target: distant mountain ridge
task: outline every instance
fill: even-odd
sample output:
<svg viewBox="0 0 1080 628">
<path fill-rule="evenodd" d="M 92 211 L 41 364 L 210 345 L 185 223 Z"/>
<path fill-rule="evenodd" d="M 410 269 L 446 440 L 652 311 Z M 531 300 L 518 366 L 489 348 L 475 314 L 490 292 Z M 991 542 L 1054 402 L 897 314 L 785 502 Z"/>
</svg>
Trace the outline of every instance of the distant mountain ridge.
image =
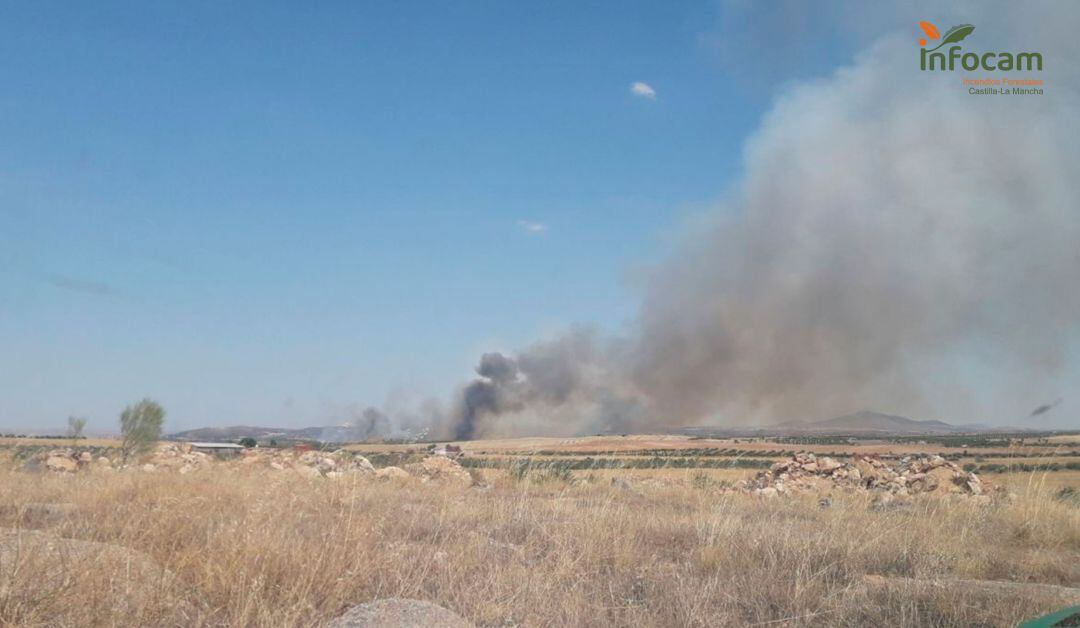
<svg viewBox="0 0 1080 628">
<path fill-rule="evenodd" d="M 954 425 L 938 420 L 917 420 L 895 415 L 892 415 L 866 410 L 824 420 L 808 422 L 789 422 L 772 427 L 776 430 L 798 432 L 828 432 L 861 433 L 866 432 L 896 434 L 938 434 L 992 431 L 991 427 L 979 424 Z"/>
<path fill-rule="evenodd" d="M 938 420 L 919 420 L 867 410 L 822 420 L 803 422 L 795 421 L 757 428 L 678 428 L 676 432 L 689 434 L 708 433 L 741 435 L 752 434 L 891 434 L 895 435 L 952 434 L 982 432 L 1023 431 L 1019 428 L 996 428 L 980 424 L 955 425 Z M 359 428 L 347 425 L 299 428 L 286 428 L 251 426 L 207 427 L 183 431 L 167 435 L 167 439 L 189 441 L 235 441 L 243 438 L 295 440 L 309 440 L 336 443 L 365 441 L 367 435 Z"/>
<path fill-rule="evenodd" d="M 230 426 L 226 427 L 206 427 L 182 431 L 166 435 L 166 439 L 188 441 L 233 441 L 245 438 L 253 438 L 263 440 L 277 438 L 285 440 L 313 440 L 329 442 L 348 442 L 363 439 L 357 429 L 350 426 L 329 426 L 298 428 L 290 428 L 251 426 Z"/>
</svg>

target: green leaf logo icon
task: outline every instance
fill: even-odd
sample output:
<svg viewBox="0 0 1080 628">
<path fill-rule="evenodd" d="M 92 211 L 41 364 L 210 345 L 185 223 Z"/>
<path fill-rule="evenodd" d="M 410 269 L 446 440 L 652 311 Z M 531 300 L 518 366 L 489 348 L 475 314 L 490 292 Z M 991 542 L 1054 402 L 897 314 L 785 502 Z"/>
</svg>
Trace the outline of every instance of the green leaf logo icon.
<svg viewBox="0 0 1080 628">
<path fill-rule="evenodd" d="M 947 44 L 957 43 L 963 40 L 975 30 L 974 26 L 970 24 L 961 24 L 953 27 L 946 32 L 939 45 L 928 52 L 931 52 Z"/>
</svg>

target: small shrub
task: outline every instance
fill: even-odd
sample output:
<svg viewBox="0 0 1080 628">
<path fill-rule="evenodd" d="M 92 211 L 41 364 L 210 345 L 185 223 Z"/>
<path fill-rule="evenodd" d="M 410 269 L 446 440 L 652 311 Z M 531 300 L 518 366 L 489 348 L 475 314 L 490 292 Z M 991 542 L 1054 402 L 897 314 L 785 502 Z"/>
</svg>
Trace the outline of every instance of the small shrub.
<svg viewBox="0 0 1080 628">
<path fill-rule="evenodd" d="M 126 407 L 120 417 L 122 440 L 121 447 L 123 459 L 127 460 L 132 456 L 148 452 L 160 438 L 165 415 L 165 410 L 153 400 L 146 398 L 133 405 Z"/>
</svg>

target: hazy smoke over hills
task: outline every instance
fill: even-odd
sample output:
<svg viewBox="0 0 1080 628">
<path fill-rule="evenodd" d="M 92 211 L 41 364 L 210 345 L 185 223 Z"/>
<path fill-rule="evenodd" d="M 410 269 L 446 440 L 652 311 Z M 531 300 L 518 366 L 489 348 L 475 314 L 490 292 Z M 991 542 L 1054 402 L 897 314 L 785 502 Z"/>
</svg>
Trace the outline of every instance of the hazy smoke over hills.
<svg viewBox="0 0 1080 628">
<path fill-rule="evenodd" d="M 635 329 L 623 338 L 605 338 L 581 329 L 510 355 L 484 354 L 472 381 L 438 420 L 445 434 L 456 438 L 517 433 L 576 433 L 719 421 L 730 423 L 823 417 L 868 407 L 924 412 L 973 412 L 996 399 L 1015 399 L 1028 411 L 1034 382 L 1063 368 L 1070 340 L 1080 325 L 1080 160 L 1076 140 L 1080 135 L 1074 46 L 1031 36 L 1047 52 L 1044 96 L 974 97 L 961 82 L 961 74 L 919 73 L 915 38 L 884 40 L 828 78 L 793 86 L 779 99 L 745 149 L 743 180 L 711 214 L 700 219 L 679 249 L 650 274 Z M 994 391 L 971 383 L 971 373 L 985 374 Z"/>
</svg>

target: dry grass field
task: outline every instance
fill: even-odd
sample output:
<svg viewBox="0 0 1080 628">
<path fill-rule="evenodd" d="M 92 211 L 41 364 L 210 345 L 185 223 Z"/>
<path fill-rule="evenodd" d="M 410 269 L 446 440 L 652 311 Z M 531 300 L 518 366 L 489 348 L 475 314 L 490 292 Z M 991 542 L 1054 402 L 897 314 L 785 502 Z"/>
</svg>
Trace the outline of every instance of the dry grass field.
<svg viewBox="0 0 1080 628">
<path fill-rule="evenodd" d="M 0 437 L 0 448 L 21 446 L 62 447 L 71 445 L 73 441 L 63 438 L 8 437 Z M 118 447 L 120 443 L 118 440 L 102 438 L 85 438 L 77 441 L 79 447 Z"/>
<path fill-rule="evenodd" d="M 874 510 L 866 493 L 836 493 L 827 509 L 812 495 L 769 500 L 719 491 L 720 482 L 754 473 L 744 469 L 609 469 L 576 473 L 569 479 L 511 475 L 498 469 L 474 469 L 475 486 L 453 487 L 409 479 L 385 481 L 358 475 L 313 478 L 220 462 L 187 474 L 95 470 L 70 474 L 24 473 L 5 462 L 0 483 L 0 624 L 26 626 L 319 626 L 356 604 L 388 597 L 424 599 L 452 610 L 478 626 L 831 626 L 835 625 L 944 626 L 1010 626 L 1073 601 L 1080 583 L 1080 502 L 1059 496 L 1060 486 L 1080 484 L 1074 472 L 999 475 L 1016 495 L 983 507 L 966 500 L 921 496 L 905 509 Z"/>
<path fill-rule="evenodd" d="M 1080 435 L 1066 435 L 1044 438 L 1043 442 L 977 447 L 962 447 L 963 438 L 955 438 L 957 445 L 940 443 L 931 438 L 925 442 L 891 442 L 885 439 L 856 439 L 852 442 L 822 443 L 804 442 L 786 442 L 773 438 L 705 438 L 674 435 L 629 435 L 625 436 L 596 436 L 568 438 L 539 437 L 467 441 L 455 443 L 473 453 L 500 455 L 532 455 L 543 452 L 564 452 L 575 455 L 594 455 L 601 452 L 618 453 L 660 450 L 675 451 L 697 449 L 738 449 L 753 455 L 775 455 L 794 450 L 823 454 L 842 452 L 846 454 L 881 455 L 898 455 L 936 453 L 942 454 L 966 452 L 973 458 L 982 455 L 1008 454 L 1027 455 L 1067 454 L 1080 451 Z M 352 444 L 347 449 L 363 452 L 392 452 L 418 449 L 417 444 Z"/>
</svg>

